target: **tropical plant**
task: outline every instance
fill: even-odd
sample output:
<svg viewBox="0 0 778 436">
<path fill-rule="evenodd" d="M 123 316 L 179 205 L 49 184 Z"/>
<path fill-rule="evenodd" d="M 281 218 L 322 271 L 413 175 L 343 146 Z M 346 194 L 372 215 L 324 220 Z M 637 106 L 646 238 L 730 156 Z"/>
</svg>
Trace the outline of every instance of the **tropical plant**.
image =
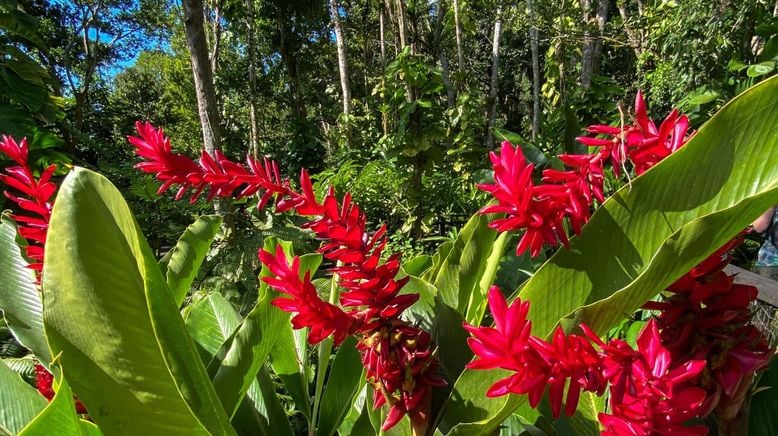
<svg viewBox="0 0 778 436">
<path fill-rule="evenodd" d="M 12 215 L 22 225 L 18 235 L 12 221 L 2 222 L 0 275 L 8 279 L 0 300 L 9 328 L 53 376 L 39 369 L 38 390 L 52 398 L 48 405 L 4 363 L 0 366 L 1 426 L 11 433 L 122 434 L 140 428 L 151 434 L 490 434 L 503 427 L 517 433 L 706 434 L 713 425 L 724 435 L 747 429 L 748 400 L 757 372 L 768 367 L 773 352 L 748 318 L 756 290 L 721 272 L 733 241 L 754 218 L 778 200 L 778 169 L 764 158 L 778 145 L 773 129 L 778 121 L 778 79 L 768 79 L 734 99 L 693 135 L 685 117 L 676 112 L 654 124 L 639 93 L 632 123 L 591 126 L 579 142 L 597 148 L 595 153 L 559 156 L 564 166 L 545 168 L 539 178 L 519 147 L 507 143 L 491 155 L 495 182 L 479 185 L 495 199 L 434 253 L 403 260 L 399 253 L 388 254 L 386 226 L 370 232 L 367 218 L 348 193 L 339 198 L 333 188 L 316 192 L 305 169 L 296 188 L 273 161 L 249 156 L 243 166 L 219 152 L 202 152 L 198 161 L 173 151 L 163 130 L 141 122 L 131 142 L 142 161 L 136 166 L 161 181 L 160 192 L 176 187 L 175 199 L 258 197 L 257 207 L 295 213 L 322 243 L 316 253 L 295 255 L 289 243 L 268 237 L 259 251 L 260 281 L 257 301 L 244 317 L 220 293 L 189 294 L 221 220 L 216 216 L 201 217 L 186 231 L 168 256 L 156 260 L 126 201 L 106 177 L 78 167 L 63 180 L 52 207 L 51 169 L 37 175 L 28 167 L 26 142 L 4 137 L 0 150 L 17 163 L 1 177 L 23 213 Z M 527 259 L 555 252 L 515 290 L 492 287 L 507 267 L 517 269 L 512 244 Z M 607 337 L 607 332 L 641 307 L 653 311 L 634 338 Z M 604 173 L 624 178 L 624 186 L 606 200 Z M 770 420 L 751 423 L 754 433 L 769 432 Z M 73 393 L 89 412 L 79 417 Z M 34 243 L 22 251 L 25 238 Z M 521 231 L 518 241 L 508 232 Z"/>
</svg>

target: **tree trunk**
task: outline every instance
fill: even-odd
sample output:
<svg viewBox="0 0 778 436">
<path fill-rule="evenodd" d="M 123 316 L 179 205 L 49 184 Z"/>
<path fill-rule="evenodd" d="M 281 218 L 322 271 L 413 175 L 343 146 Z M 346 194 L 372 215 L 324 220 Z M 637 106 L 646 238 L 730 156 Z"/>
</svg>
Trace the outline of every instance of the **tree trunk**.
<svg viewBox="0 0 778 436">
<path fill-rule="evenodd" d="M 211 65 L 212 75 L 215 79 L 217 75 L 220 60 L 221 42 L 222 33 L 221 12 L 221 5 L 219 1 L 213 3 L 214 19 L 211 25 L 211 32 L 213 40 L 211 52 Z"/>
<path fill-rule="evenodd" d="M 247 41 L 248 45 L 249 75 L 249 104 L 250 126 L 250 145 L 252 154 L 256 159 L 259 154 L 257 119 L 256 84 L 256 56 L 255 37 L 254 33 L 255 29 L 254 4 L 254 0 L 246 0 L 247 14 L 247 30 L 248 36 Z"/>
<path fill-rule="evenodd" d="M 539 53 L 538 30 L 535 22 L 534 7 L 533 0 L 526 0 L 527 7 L 530 23 L 530 39 L 532 63 L 532 96 L 533 100 L 532 123 L 532 136 L 533 140 L 537 139 L 540 132 L 540 116 L 541 112 L 540 103 L 540 74 Z"/>
<path fill-rule="evenodd" d="M 338 0 L 330 0 L 330 11 L 332 16 L 332 20 L 336 38 L 338 57 L 338 63 L 343 101 L 343 113 L 347 118 L 350 113 L 350 108 L 351 92 L 350 88 L 346 48 L 345 36 L 342 29 L 339 13 L 340 6 Z"/>
<path fill-rule="evenodd" d="M 203 5 L 201 0 L 182 0 L 185 22 L 185 30 L 187 42 L 190 52 L 190 57 L 193 71 L 199 116 L 202 128 L 204 147 L 207 152 L 212 153 L 221 145 L 219 112 L 216 97 L 211 66 L 209 62 L 209 57 L 203 22 Z"/>
<path fill-rule="evenodd" d="M 642 29 L 639 34 L 631 27 L 626 9 L 627 1 L 618 2 L 619 15 L 620 14 L 626 35 L 633 50 L 637 58 L 641 57 L 643 50 L 643 44 Z"/>
<path fill-rule="evenodd" d="M 201 0 L 182 0 L 184 15 L 185 32 L 191 60 L 200 122 L 202 129 L 204 149 L 210 154 L 221 147 L 220 114 L 214 84 L 212 66 L 209 61 L 209 56 L 204 24 L 204 9 Z M 234 224 L 229 213 L 229 206 L 225 203 L 217 202 L 213 205 L 216 213 L 224 216 L 224 225 L 225 232 L 228 236 L 234 234 Z"/>
<path fill-rule="evenodd" d="M 580 80 L 580 86 L 585 90 L 590 89 L 594 60 L 594 40 L 591 35 L 591 19 L 590 15 L 591 7 L 591 0 L 580 0 L 581 5 L 584 30 L 583 35 L 583 41 L 582 60 Z"/>
<path fill-rule="evenodd" d="M 489 98 L 488 121 L 486 138 L 487 148 L 492 148 L 494 144 L 494 138 L 492 133 L 495 123 L 497 104 L 498 78 L 499 60 L 499 51 L 501 35 L 502 21 L 502 5 L 498 3 L 494 28 L 492 50 L 492 61 Z"/>
<path fill-rule="evenodd" d="M 605 34 L 605 29 L 608 18 L 609 4 L 609 0 L 599 0 L 597 9 L 596 20 L 598 31 L 598 35 L 595 41 L 593 57 L 593 73 L 597 75 L 600 71 L 601 59 L 603 44 L 603 38 Z"/>
<path fill-rule="evenodd" d="M 459 15 L 459 0 L 454 0 L 454 9 L 455 31 L 457 51 L 458 63 L 458 69 L 461 73 L 464 69 L 464 64 L 462 42 L 461 31 L 461 27 Z"/>
<path fill-rule="evenodd" d="M 400 50 L 402 50 L 406 47 L 407 43 L 407 31 L 405 21 L 405 12 L 403 2 L 403 0 L 395 0 L 398 32 L 399 37 L 400 41 Z"/>
<path fill-rule="evenodd" d="M 287 31 L 286 27 L 287 19 L 279 14 L 277 17 L 277 27 L 279 32 L 280 46 L 279 50 L 283 62 L 286 68 L 289 79 L 289 87 L 293 102 L 292 107 L 295 118 L 306 118 L 307 114 L 305 103 L 303 98 L 295 54 L 290 52 L 289 44 L 287 38 Z"/>
</svg>

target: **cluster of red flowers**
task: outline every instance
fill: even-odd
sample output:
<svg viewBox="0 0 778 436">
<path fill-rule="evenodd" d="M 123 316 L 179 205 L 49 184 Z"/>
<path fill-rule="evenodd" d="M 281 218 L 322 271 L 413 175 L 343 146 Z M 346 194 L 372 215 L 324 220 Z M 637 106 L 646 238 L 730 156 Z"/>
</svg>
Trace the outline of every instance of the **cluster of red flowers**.
<svg viewBox="0 0 778 436">
<path fill-rule="evenodd" d="M 605 343 L 585 325 L 580 325 L 586 336 L 565 335 L 561 328 L 556 329 L 550 342 L 533 336 L 527 316 L 530 303 L 517 300 L 509 307 L 496 287 L 489 292 L 489 303 L 496 328 L 465 326 L 472 336 L 468 343 L 478 358 L 468 366 L 475 369 L 501 368 L 515 371 L 512 375 L 495 383 L 486 395 L 527 394 L 531 406 L 536 407 L 548 384 L 552 414 L 558 418 L 567 384 L 565 411 L 569 416 L 575 411 L 581 390 L 602 394 L 608 387 L 610 394 L 610 414 L 601 413 L 599 417 L 605 435 L 706 434 L 708 429 L 702 425 L 685 427 L 684 423 L 693 418 L 702 418 L 715 411 L 720 421 L 732 420 L 741 409 L 756 372 L 765 368 L 772 354 L 763 334 L 750 323 L 750 304 L 756 297 L 756 287 L 734 284 L 734 276 L 728 276 L 722 271 L 731 259 L 731 250 L 743 240 L 740 236 L 720 249 L 667 289 L 672 295 L 663 301 L 647 303 L 644 308 L 659 311 L 640 334 L 636 350 L 623 340 L 615 339 Z M 526 162 L 520 148 L 504 142 L 500 155 L 491 153 L 495 184 L 478 186 L 493 195 L 497 203 L 484 208 L 481 213 L 505 213 L 506 217 L 493 220 L 489 225 L 499 231 L 526 230 L 516 250 L 520 254 L 528 249 L 536 257 L 545 242 L 552 246 L 568 242 L 562 224 L 565 217 L 576 234 L 588 219 L 593 197 L 603 202 L 603 162 L 609 158 L 618 177 L 629 160 L 638 176 L 681 147 L 688 139 L 688 119 L 674 110 L 658 127 L 648 118 L 642 94 L 637 93 L 634 125 L 618 127 L 591 125 L 586 131 L 609 138 L 579 137 L 581 144 L 601 147 L 598 153 L 587 155 L 560 155 L 561 159 L 572 171 L 543 170 L 542 184 L 534 185 L 532 178 L 533 165 Z"/>
<path fill-rule="evenodd" d="M 735 276 L 729 276 L 722 270 L 731 260 L 731 249 L 743 241 L 742 235 L 730 242 L 667 289 L 672 294 L 663 301 L 646 303 L 645 308 L 659 311 L 657 318 L 662 341 L 669 350 L 674 360 L 689 359 L 701 359 L 707 361 L 700 386 L 708 393 L 702 408 L 702 416 L 714 411 L 721 421 L 733 420 L 741 409 L 753 381 L 753 374 L 767 367 L 773 352 L 762 332 L 750 322 L 751 316 L 750 304 L 758 297 L 756 287 L 733 283 Z"/>
<path fill-rule="evenodd" d="M 53 203 L 53 197 L 58 187 L 51 181 L 57 165 L 51 165 L 45 169 L 39 177 L 35 176 L 28 162 L 29 150 L 27 140 L 23 139 L 17 143 L 13 138 L 3 135 L 0 144 L 0 155 L 4 154 L 18 165 L 4 169 L 6 174 L 0 174 L 0 181 L 19 192 L 19 196 L 4 190 L 4 195 L 15 203 L 28 214 L 23 215 L 15 214 L 10 216 L 20 224 L 18 228 L 19 233 L 26 241 L 25 253 L 31 261 L 29 267 L 35 271 L 38 284 L 40 284 L 43 265 L 45 244 Z M 47 369 L 39 364 L 35 364 L 37 390 L 50 402 L 55 393 L 52 388 L 53 376 Z M 77 413 L 87 413 L 84 405 L 74 397 Z"/>
<path fill-rule="evenodd" d="M 486 393 L 490 397 L 510 394 L 527 394 L 531 407 L 536 407 L 547 387 L 552 414 L 556 419 L 561 413 L 563 401 L 565 413 L 569 416 L 575 412 L 582 390 L 601 395 L 609 388 L 611 414 L 599 414 L 606 435 L 643 435 L 662 434 L 695 435 L 704 434 L 707 430 L 705 426 L 683 427 L 684 422 L 698 415 L 705 396 L 705 390 L 693 386 L 705 366 L 704 360 L 674 361 L 666 348 L 662 345 L 655 321 L 651 320 L 638 337 L 638 351 L 622 340 L 615 339 L 605 343 L 585 325 L 581 326 L 586 335 L 566 334 L 558 326 L 549 342 L 531 334 L 531 322 L 526 319 L 530 304 L 517 299 L 509 306 L 500 290 L 493 286 L 488 295 L 489 305 L 496 327 L 477 327 L 464 324 L 472 336 L 467 342 L 478 358 L 467 366 L 473 369 L 490 369 L 499 368 L 511 370 L 513 374 L 494 383 Z"/>
<path fill-rule="evenodd" d="M 480 214 L 504 213 L 506 217 L 493 220 L 489 225 L 500 232 L 526 230 L 518 243 L 516 253 L 521 254 L 528 250 L 533 257 L 537 256 L 545 243 L 552 247 L 569 243 L 564 224 L 566 220 L 575 234 L 579 234 L 583 225 L 588 221 L 594 200 L 603 202 L 604 162 L 610 159 L 615 176 L 619 176 L 629 159 L 638 176 L 682 146 L 689 138 L 687 117 L 673 110 L 658 128 L 648 117 L 642 93 L 638 92 L 635 105 L 635 119 L 633 124 L 619 127 L 595 125 L 586 128 L 589 133 L 607 136 L 602 138 L 584 136 L 576 139 L 583 144 L 600 148 L 596 154 L 564 154 L 557 156 L 570 170 L 561 171 L 549 168 L 543 170 L 541 184 L 534 184 L 532 177 L 534 165 L 527 162 L 519 146 L 514 148 L 509 142 L 503 142 L 500 154 L 490 153 L 494 174 L 494 184 L 481 184 L 479 188 L 492 194 L 498 203 L 481 209 Z"/>
<path fill-rule="evenodd" d="M 330 270 L 338 277 L 338 285 L 345 290 L 339 297 L 340 306 L 322 300 L 318 295 L 309 275 L 300 278 L 300 266 L 298 257 L 289 263 L 280 248 L 275 254 L 260 250 L 259 259 L 274 275 L 262 279 L 276 290 L 287 295 L 274 300 L 273 304 L 287 312 L 293 313 L 292 323 L 295 328 L 310 327 L 309 342 L 314 345 L 332 334 L 335 345 L 347 336 L 356 335 L 368 379 L 375 388 L 374 404 L 377 408 L 387 402 L 391 407 L 383 428 L 393 427 L 406 413 L 414 423 L 425 422 L 432 387 L 445 384 L 438 374 L 429 334 L 400 319 L 402 312 L 418 300 L 418 294 L 399 294 L 408 279 L 396 279 L 400 266 L 398 253 L 380 262 L 387 242 L 385 226 L 371 234 L 366 230 L 366 217 L 347 193 L 340 204 L 331 188 L 321 203 L 316 200 L 308 173 L 303 170 L 300 177 L 300 192 L 293 190 L 289 181 L 281 178 L 277 164 L 266 159 L 262 163 L 248 156 L 246 167 L 229 160 L 217 151 L 213 156 L 203 150 L 198 164 L 184 156 L 171 151 L 169 140 L 161 130 L 140 122 L 135 126 L 140 136 L 128 138 L 145 160 L 136 166 L 143 171 L 153 173 L 163 182 L 160 193 L 175 185 L 179 185 L 177 200 L 192 189 L 191 201 L 195 201 L 205 188 L 209 189 L 208 198 L 261 194 L 259 208 L 275 197 L 276 211 L 292 211 L 312 219 L 304 225 L 325 243 L 317 250 L 337 265 Z"/>
<path fill-rule="evenodd" d="M 36 383 L 37 389 L 49 402 L 53 399 L 55 395 L 53 388 L 53 383 L 54 377 L 44 366 L 37 364 L 35 365 Z M 75 406 L 77 414 L 86 414 L 87 412 L 86 408 L 81 401 L 74 397 Z"/>
<path fill-rule="evenodd" d="M 13 138 L 3 135 L 0 145 L 0 154 L 4 154 L 19 165 L 4 169 L 6 174 L 0 174 L 0 181 L 18 192 L 21 196 L 4 191 L 4 195 L 19 206 L 26 214 L 15 214 L 10 216 L 19 223 L 19 234 L 29 243 L 25 248 L 25 253 L 32 261 L 29 267 L 36 271 L 36 276 L 39 281 L 43 265 L 45 241 L 52 209 L 52 198 L 57 189 L 51 178 L 56 170 L 56 165 L 52 165 L 45 169 L 39 178 L 35 176 L 28 163 L 28 145 L 25 138 L 18 143 Z"/>
</svg>

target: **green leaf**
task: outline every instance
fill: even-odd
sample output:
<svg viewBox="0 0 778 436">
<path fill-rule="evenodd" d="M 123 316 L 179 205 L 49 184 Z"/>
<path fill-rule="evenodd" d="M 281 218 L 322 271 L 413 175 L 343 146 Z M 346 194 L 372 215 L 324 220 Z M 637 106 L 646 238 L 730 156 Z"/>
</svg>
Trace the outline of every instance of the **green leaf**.
<svg viewBox="0 0 778 436">
<path fill-rule="evenodd" d="M 761 376 L 758 384 L 758 388 L 763 389 L 754 394 L 751 400 L 749 412 L 749 434 L 758 435 L 773 435 L 778 434 L 778 360 L 774 357 L 769 367 Z"/>
<path fill-rule="evenodd" d="M 170 252 L 170 256 L 167 260 L 167 271 L 166 275 L 167 283 L 174 300 L 178 306 L 184 301 L 204 259 L 221 224 L 222 218 L 215 215 L 207 215 L 200 217 L 188 227 L 179 239 L 176 245 Z"/>
<path fill-rule="evenodd" d="M 693 106 L 706 104 L 716 100 L 720 94 L 715 91 L 710 90 L 694 96 L 689 99 L 688 104 L 689 106 Z"/>
<path fill-rule="evenodd" d="M 20 10 L 13 10 L 6 13 L 0 13 L 0 28 L 23 38 L 31 43 L 40 50 L 45 53 L 47 52 L 47 47 L 37 32 L 38 26 L 38 20 L 34 17 Z"/>
<path fill-rule="evenodd" d="M 67 176 L 60 189 L 51 219 L 44 265 L 44 321 L 49 345 L 67 374 L 71 386 L 89 410 L 92 418 L 106 433 L 127 433 L 142 423 L 148 434 L 234 434 L 185 325 L 169 292 L 163 276 L 142 233 L 128 206 L 117 189 L 104 177 L 87 169 L 77 168 Z"/>
<path fill-rule="evenodd" d="M 311 406 L 308 391 L 308 384 L 304 366 L 302 361 L 302 357 L 298 351 L 291 323 L 286 323 L 277 332 L 278 338 L 274 347 L 270 353 L 271 364 L 274 372 L 281 380 L 295 403 L 297 410 L 301 411 L 310 420 L 311 410 Z M 301 346 L 305 347 L 304 342 Z"/>
<path fill-rule="evenodd" d="M 59 378 L 59 386 L 53 399 L 38 416 L 23 429 L 19 436 L 46 436 L 54 434 L 59 435 L 89 435 L 94 433 L 88 431 L 85 426 L 83 428 L 76 411 L 73 395 L 65 378 Z"/>
<path fill-rule="evenodd" d="M 220 293 L 212 293 L 198 301 L 187 314 L 186 323 L 193 338 L 202 348 L 206 357 L 205 361 L 209 362 L 239 325 L 241 321 L 240 316 L 235 308 Z M 270 430 L 269 424 L 273 423 L 275 434 L 279 434 L 280 430 L 288 427 L 288 420 L 276 394 L 275 387 L 263 365 L 256 380 L 253 380 L 231 423 L 236 430 L 243 434 L 269 434 Z"/>
<path fill-rule="evenodd" d="M 439 269 L 434 284 L 443 302 L 464 315 L 473 292 L 478 292 L 478 285 L 481 274 L 485 270 L 492 244 L 497 236 L 496 232 L 488 228 L 488 218 L 482 215 L 475 214 L 466 224 L 459 234 L 452 247 Z"/>
<path fill-rule="evenodd" d="M 36 283 L 34 272 L 27 267 L 28 263 L 22 256 L 20 247 L 17 243 L 17 229 L 9 220 L 4 217 L 0 219 L 0 276 L 2 280 L 0 287 L 0 308 L 8 326 L 19 343 L 31 350 L 45 366 L 49 365 L 51 358 L 49 348 L 46 342 L 43 325 L 43 309 L 40 292 Z"/>
<path fill-rule="evenodd" d="M 46 407 L 47 402 L 45 398 L 38 393 L 36 389 L 25 382 L 2 361 L 0 361 L 0 434 L 15 434 L 22 430 L 38 413 Z"/>
<path fill-rule="evenodd" d="M 537 166 L 541 166 L 548 163 L 548 157 L 538 148 L 527 141 L 517 134 L 501 128 L 494 128 L 495 137 L 499 140 L 504 141 L 508 141 L 515 146 L 520 146 L 527 160 Z"/>
<path fill-rule="evenodd" d="M 240 317 L 236 310 L 221 294 L 214 292 L 195 303 L 187 313 L 185 321 L 192 338 L 207 354 L 207 363 L 213 357 L 222 345 L 230 336 L 241 322 Z"/>
<path fill-rule="evenodd" d="M 761 63 L 748 66 L 746 73 L 748 77 L 759 77 L 771 73 L 775 68 L 775 62 L 771 61 L 766 61 Z"/>
<path fill-rule="evenodd" d="M 317 434 L 329 436 L 334 434 L 345 417 L 360 387 L 363 383 L 363 370 L 359 352 L 356 348 L 356 341 L 353 337 L 349 337 L 341 345 L 332 364 L 322 399 Z"/>
<path fill-rule="evenodd" d="M 768 156 L 774 155 L 778 142 L 774 129 L 778 122 L 778 77 L 765 81 L 742 94 L 724 107 L 681 149 L 619 191 L 597 210 L 579 237 L 572 238 L 570 249 L 561 248 L 522 288 L 520 298 L 531 301 L 530 317 L 535 335 L 545 338 L 559 322 L 568 332 L 584 322 L 602 335 L 745 228 L 766 209 L 778 202 L 778 168 Z M 457 382 L 446 412 L 449 422 L 460 420 L 470 431 L 488 432 L 494 429 L 523 401 L 512 397 L 487 400 L 483 395 L 497 371 L 484 372 L 466 370 Z"/>
<path fill-rule="evenodd" d="M 245 318 L 235 332 L 223 345 L 208 366 L 209 373 L 212 374 L 213 383 L 221 402 L 230 417 L 234 414 L 278 338 L 277 333 L 288 320 L 290 316 L 270 303 L 278 294 L 265 283 L 261 282 L 258 302 Z M 264 249 L 273 253 L 279 243 L 274 237 L 265 238 Z M 259 276 L 264 277 L 271 274 L 264 265 Z M 282 242 L 286 252 L 290 256 L 291 244 Z"/>
</svg>

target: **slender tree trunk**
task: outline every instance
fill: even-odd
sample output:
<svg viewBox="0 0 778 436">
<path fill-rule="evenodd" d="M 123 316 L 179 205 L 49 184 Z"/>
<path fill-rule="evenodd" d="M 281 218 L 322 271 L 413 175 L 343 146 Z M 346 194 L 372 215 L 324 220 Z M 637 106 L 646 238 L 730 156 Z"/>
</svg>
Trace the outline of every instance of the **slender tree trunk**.
<svg viewBox="0 0 778 436">
<path fill-rule="evenodd" d="M 620 14 L 626 35 L 633 50 L 637 58 L 641 57 L 643 51 L 642 30 L 639 35 L 631 26 L 629 22 L 629 17 L 626 9 L 627 5 L 627 1 L 618 2 L 619 15 Z"/>
<path fill-rule="evenodd" d="M 502 24 L 502 5 L 498 3 L 494 28 L 492 48 L 492 61 L 489 98 L 488 121 L 486 139 L 487 147 L 492 148 L 494 144 L 494 139 L 492 129 L 494 128 L 497 108 L 498 76 L 499 62 L 499 53 Z"/>
<path fill-rule="evenodd" d="M 586 90 L 590 88 L 594 61 L 594 40 L 591 34 L 591 0 L 580 0 L 584 28 L 583 37 L 582 63 L 581 67 L 580 84 L 582 88 Z"/>
<path fill-rule="evenodd" d="M 307 114 L 307 110 L 303 98 L 295 54 L 290 51 L 289 42 L 287 39 L 286 18 L 279 15 L 277 18 L 277 27 L 279 32 L 280 46 L 279 50 L 283 62 L 286 67 L 289 78 L 289 83 L 290 91 L 293 101 L 293 113 L 296 118 L 306 118 Z"/>
<path fill-rule="evenodd" d="M 599 0 L 597 9 L 596 20 L 598 31 L 598 35 L 595 41 L 593 57 L 593 73 L 597 75 L 600 71 L 601 58 L 603 45 L 603 38 L 605 34 L 605 29 L 608 18 L 609 6 L 609 0 Z"/>
<path fill-rule="evenodd" d="M 221 142 L 219 113 L 214 86 L 212 71 L 209 61 L 208 49 L 205 35 L 203 19 L 203 5 L 201 0 L 182 0 L 185 20 L 185 30 L 187 42 L 190 52 L 190 59 L 192 64 L 198 108 L 199 117 L 201 122 L 204 146 L 207 152 L 212 153 L 219 147 Z"/>
<path fill-rule="evenodd" d="M 182 0 L 184 15 L 185 32 L 191 60 L 200 122 L 202 129 L 204 149 L 211 154 L 221 147 L 220 115 L 214 84 L 212 66 L 209 61 L 209 56 L 204 24 L 204 9 L 201 0 Z M 213 209 L 219 214 L 224 216 L 224 228 L 228 235 L 233 234 L 234 224 L 228 211 L 229 205 L 216 202 Z"/>
<path fill-rule="evenodd" d="M 256 159 L 259 154 L 257 118 L 256 85 L 256 54 L 255 33 L 254 0 L 246 0 L 247 16 L 247 20 L 249 73 L 249 104 L 250 126 L 250 142 L 251 152 Z"/>
<path fill-rule="evenodd" d="M 532 137 L 534 141 L 538 138 L 540 131 L 540 116 L 541 112 L 540 103 L 540 73 L 539 52 L 538 29 L 535 23 L 534 5 L 533 0 L 526 0 L 527 7 L 530 23 L 530 40 L 532 63 L 532 96 L 533 100 L 532 123 Z"/>
<path fill-rule="evenodd" d="M 221 48 L 222 29 L 221 20 L 221 3 L 217 1 L 213 3 L 214 19 L 211 25 L 211 32 L 213 40 L 211 54 L 211 65 L 212 75 L 215 79 L 217 75 L 219 65 Z"/>
<path fill-rule="evenodd" d="M 380 4 L 379 17 L 379 28 L 380 50 L 380 55 L 382 67 L 382 75 L 385 65 L 386 56 L 385 51 L 385 34 L 384 11 L 384 7 Z"/>
<path fill-rule="evenodd" d="M 454 0 L 454 10 L 455 32 L 457 51 L 458 69 L 461 73 L 464 69 L 464 63 L 462 43 L 461 30 L 461 26 L 459 14 L 460 14 L 459 5 L 459 0 Z"/>
<path fill-rule="evenodd" d="M 398 32 L 399 37 L 400 41 L 400 49 L 402 50 L 406 47 L 407 43 L 407 30 L 405 20 L 405 11 L 403 3 L 403 0 L 395 0 L 396 9 L 396 13 Z"/>
<path fill-rule="evenodd" d="M 379 27 L 380 49 L 381 71 L 381 89 L 385 89 L 386 60 L 385 47 L 385 35 L 384 12 L 386 8 L 383 3 L 379 5 Z M 385 137 L 388 133 L 388 115 L 385 109 L 381 109 L 381 114 L 382 132 Z"/>
<path fill-rule="evenodd" d="M 350 114 L 351 108 L 350 104 L 351 96 L 351 91 L 349 81 L 349 77 L 346 48 L 345 36 L 343 32 L 340 20 L 340 6 L 338 0 L 330 0 L 330 11 L 332 16 L 332 20 L 336 38 L 338 57 L 338 62 L 343 101 L 343 112 L 347 118 Z"/>
</svg>

